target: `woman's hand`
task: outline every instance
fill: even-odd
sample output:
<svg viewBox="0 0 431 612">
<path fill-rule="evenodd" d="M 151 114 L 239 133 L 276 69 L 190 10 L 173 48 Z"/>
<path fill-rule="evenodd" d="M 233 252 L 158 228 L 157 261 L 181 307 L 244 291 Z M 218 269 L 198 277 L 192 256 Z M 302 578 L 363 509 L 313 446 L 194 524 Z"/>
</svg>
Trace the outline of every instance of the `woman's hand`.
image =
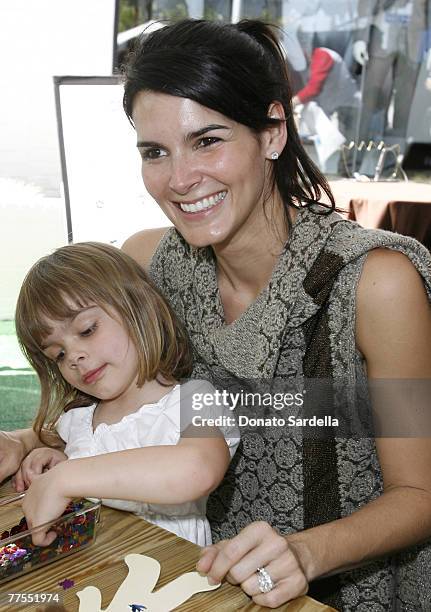
<svg viewBox="0 0 431 612">
<path fill-rule="evenodd" d="M 0 481 L 2 481 L 14 473 L 19 469 L 20 465 L 26 454 L 26 450 L 24 442 L 17 434 L 19 432 L 8 432 L 0 431 Z"/>
<path fill-rule="evenodd" d="M 0 482 L 15 473 L 20 467 L 21 463 L 25 457 L 31 450 L 46 446 L 41 441 L 36 433 L 33 429 L 22 429 L 9 432 L 0 431 Z M 53 440 L 60 446 L 65 444 L 58 436 L 53 436 Z"/>
<path fill-rule="evenodd" d="M 32 528 L 54 520 L 61 516 L 63 512 L 72 498 L 68 497 L 64 494 L 62 485 L 65 479 L 63 475 L 62 468 L 67 465 L 67 462 L 62 462 L 47 472 L 38 476 L 35 476 L 23 499 L 22 506 L 29 528 Z M 49 527 L 46 527 L 33 534 L 32 538 L 33 544 L 41 546 L 46 546 L 52 543 L 58 535 L 53 531 L 49 531 Z"/>
<path fill-rule="evenodd" d="M 215 583 L 221 582 L 225 578 L 232 584 L 239 585 L 250 596 L 257 605 L 273 608 L 302 595 L 308 591 L 308 581 L 300 562 L 298 550 L 295 545 L 289 542 L 288 537 L 281 536 L 266 522 L 254 522 L 247 526 L 234 538 L 220 542 L 203 550 L 196 570 L 205 574 Z M 256 569 L 263 566 L 270 576 L 275 586 L 270 592 L 264 594 L 259 590 L 258 576 Z"/>
<path fill-rule="evenodd" d="M 34 479 L 34 478 L 51 469 L 60 462 L 67 460 L 67 455 L 57 449 L 46 447 L 45 447 L 32 450 L 27 457 L 22 462 L 18 470 L 13 478 L 13 482 L 16 490 L 20 492 L 28 488 Z"/>
</svg>

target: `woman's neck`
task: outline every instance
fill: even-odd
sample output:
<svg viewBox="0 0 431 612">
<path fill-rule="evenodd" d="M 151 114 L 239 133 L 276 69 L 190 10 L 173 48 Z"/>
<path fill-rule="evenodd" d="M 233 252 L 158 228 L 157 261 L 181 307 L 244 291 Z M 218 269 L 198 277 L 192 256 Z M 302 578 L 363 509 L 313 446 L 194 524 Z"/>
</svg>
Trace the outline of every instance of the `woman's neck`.
<svg viewBox="0 0 431 612">
<path fill-rule="evenodd" d="M 257 224 L 253 227 L 248 226 L 246 231 L 225 245 L 218 245 L 213 248 L 217 264 L 217 277 L 219 290 L 224 310 L 226 323 L 230 323 L 240 316 L 255 300 L 269 282 L 287 240 L 288 232 L 284 211 L 281 206 L 276 209 L 278 214 L 265 219 L 263 223 Z M 293 210 L 290 218 L 294 221 L 297 212 Z"/>
<path fill-rule="evenodd" d="M 288 229 L 284 211 L 281 205 L 268 207 L 268 213 L 271 209 L 277 211 L 251 226 L 247 226 L 246 231 L 238 233 L 229 243 L 214 246 L 213 249 L 217 264 L 217 272 L 219 284 L 229 288 L 233 291 L 245 292 L 256 297 L 269 282 L 274 268 L 282 252 L 288 237 Z M 294 221 L 297 212 L 292 208 L 291 220 Z"/>
</svg>

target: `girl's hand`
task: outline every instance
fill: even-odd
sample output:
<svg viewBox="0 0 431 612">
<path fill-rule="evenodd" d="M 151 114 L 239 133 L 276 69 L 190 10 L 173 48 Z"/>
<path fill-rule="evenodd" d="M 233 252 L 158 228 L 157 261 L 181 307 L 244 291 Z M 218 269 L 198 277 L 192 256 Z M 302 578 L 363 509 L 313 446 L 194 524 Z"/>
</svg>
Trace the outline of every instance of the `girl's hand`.
<svg viewBox="0 0 431 612">
<path fill-rule="evenodd" d="M 67 456 L 63 452 L 53 448 L 47 447 L 32 450 L 22 462 L 18 470 L 12 480 L 16 490 L 19 492 L 23 491 L 28 488 L 34 479 L 34 478 L 51 469 L 60 462 L 67 460 Z"/>
<path fill-rule="evenodd" d="M 257 605 L 273 608 L 302 595 L 308 591 L 308 581 L 300 562 L 298 552 L 293 544 L 288 542 L 288 538 L 279 535 L 267 522 L 254 522 L 247 526 L 234 538 L 220 542 L 203 550 L 196 570 L 205 574 L 215 583 L 221 582 L 224 577 L 232 584 L 239 584 L 244 591 L 250 596 Z M 269 574 L 275 586 L 270 592 L 264 594 L 259 590 L 258 576 L 256 569 L 263 566 Z"/>
<path fill-rule="evenodd" d="M 66 496 L 62 491 L 62 483 L 65 479 L 62 475 L 62 469 L 67 463 L 62 463 L 47 472 L 38 476 L 35 476 L 23 499 L 22 506 L 29 528 L 32 528 L 54 520 L 61 516 L 61 515 L 72 498 Z M 46 546 L 52 543 L 58 535 L 53 531 L 49 531 L 49 526 L 33 534 L 32 538 L 33 544 L 41 546 Z"/>
</svg>

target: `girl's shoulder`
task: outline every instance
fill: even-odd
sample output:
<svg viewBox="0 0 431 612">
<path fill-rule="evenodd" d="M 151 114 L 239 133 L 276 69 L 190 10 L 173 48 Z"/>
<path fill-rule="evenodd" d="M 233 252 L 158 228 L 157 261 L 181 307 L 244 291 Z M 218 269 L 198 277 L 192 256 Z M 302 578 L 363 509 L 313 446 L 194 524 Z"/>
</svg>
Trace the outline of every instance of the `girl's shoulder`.
<svg viewBox="0 0 431 612">
<path fill-rule="evenodd" d="M 196 393 L 211 393 L 215 392 L 215 388 L 212 383 L 207 380 L 203 379 L 191 379 L 181 384 L 180 388 L 183 395 L 188 397 L 192 397 Z"/>
<path fill-rule="evenodd" d="M 177 421 L 178 409 L 184 413 L 190 410 L 195 410 L 194 406 L 201 402 L 203 397 L 209 403 L 216 393 L 215 387 L 209 381 L 201 379 L 192 379 L 177 385 L 174 389 L 159 401 L 166 415 L 174 414 Z"/>
<path fill-rule="evenodd" d="M 82 407 L 77 407 L 62 413 L 59 418 L 56 425 L 56 429 L 61 438 L 66 442 L 67 442 L 73 430 L 78 428 L 82 430 L 87 425 L 91 425 L 96 404 L 91 404 L 93 405 Z"/>
<path fill-rule="evenodd" d="M 199 379 L 191 379 L 177 386 L 166 396 L 162 400 L 164 417 L 169 420 L 177 432 L 184 431 L 192 422 L 194 415 L 198 414 L 204 408 L 212 406 L 217 402 L 216 390 L 213 385 L 208 381 Z"/>
</svg>

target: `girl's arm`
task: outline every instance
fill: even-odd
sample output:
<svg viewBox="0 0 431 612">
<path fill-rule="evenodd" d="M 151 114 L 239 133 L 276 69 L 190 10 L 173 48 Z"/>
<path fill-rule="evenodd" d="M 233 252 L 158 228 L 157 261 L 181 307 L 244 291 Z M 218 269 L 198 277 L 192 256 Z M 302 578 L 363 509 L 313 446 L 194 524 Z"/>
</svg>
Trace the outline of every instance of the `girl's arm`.
<svg viewBox="0 0 431 612">
<path fill-rule="evenodd" d="M 231 460 L 225 439 L 221 436 L 205 438 L 182 438 L 177 445 L 148 447 L 105 454 L 87 458 L 69 460 L 59 464 L 33 481 L 26 494 L 23 504 L 24 513 L 30 526 L 40 525 L 60 516 L 70 499 L 78 497 L 90 497 L 120 499 L 165 504 L 179 504 L 194 500 L 206 495 L 220 483 Z M 54 533 L 41 533 L 34 536 L 34 544 L 47 545 L 56 537 Z"/>
<path fill-rule="evenodd" d="M 431 534 L 431 445 L 428 438 L 430 434 L 429 399 L 425 398 L 428 404 L 415 404 L 419 418 L 423 419 L 422 437 L 383 438 L 376 440 L 378 454 L 384 481 L 384 492 L 380 497 L 349 516 L 318 527 L 284 537 L 280 535 L 265 522 L 252 523 L 233 539 L 219 543 L 204 550 L 196 569 L 207 574 L 216 582 L 226 577 L 230 582 L 241 585 L 245 592 L 252 596 L 255 603 L 264 606 L 275 607 L 306 592 L 310 581 L 331 573 L 336 573 L 427 539 Z M 370 379 L 417 379 L 429 385 L 431 378 L 431 312 L 422 281 L 409 260 L 401 254 L 384 250 L 375 250 L 368 256 L 358 289 L 356 340 L 366 360 L 368 375 Z M 262 594 L 258 587 L 256 568 L 265 566 L 276 585 L 268 594 Z M 391 400 L 395 415 L 405 415 L 405 405 L 396 405 L 398 399 L 391 394 Z"/>
</svg>

